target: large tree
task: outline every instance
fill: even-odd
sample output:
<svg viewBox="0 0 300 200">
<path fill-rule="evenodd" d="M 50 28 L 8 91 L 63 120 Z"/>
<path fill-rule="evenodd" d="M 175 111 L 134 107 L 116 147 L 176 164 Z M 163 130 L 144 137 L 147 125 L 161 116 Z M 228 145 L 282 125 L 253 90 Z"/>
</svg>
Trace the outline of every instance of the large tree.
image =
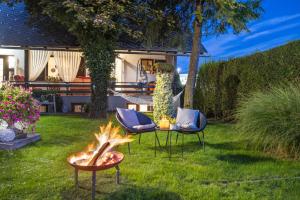
<svg viewBox="0 0 300 200">
<path fill-rule="evenodd" d="M 197 70 L 199 63 L 200 45 L 202 41 L 202 35 L 210 35 L 214 34 L 217 35 L 225 33 L 231 30 L 237 34 L 243 31 L 249 31 L 247 27 L 247 23 L 258 18 L 263 10 L 261 6 L 261 0 L 183 0 L 185 6 L 182 8 L 188 9 L 191 14 L 189 17 L 190 21 L 193 21 L 193 27 L 192 29 L 193 35 L 192 52 L 190 57 L 190 61 L 187 82 L 185 88 L 184 107 L 189 108 L 193 107 L 194 94 Z"/>
<path fill-rule="evenodd" d="M 156 27 L 155 33 L 160 36 L 151 38 L 155 40 L 149 43 L 152 45 L 163 42 L 163 38 L 167 36 L 170 31 L 176 30 L 176 27 L 180 27 L 175 22 L 180 20 L 175 7 L 181 1 L 177 0 L 172 1 L 158 0 L 143 1 L 137 0 L 24 0 L 26 6 L 32 16 L 36 20 L 41 20 L 46 23 L 40 23 L 50 27 L 53 23 L 49 23 L 49 20 L 61 25 L 76 37 L 83 51 L 87 66 L 89 69 L 92 82 L 92 90 L 90 114 L 91 117 L 105 117 L 107 105 L 107 91 L 109 79 L 115 58 L 114 50 L 120 37 L 132 39 L 143 44 L 149 44 L 148 40 L 152 28 Z M 5 2 L 11 3 L 22 2 L 22 0 L 2 0 Z"/>
</svg>

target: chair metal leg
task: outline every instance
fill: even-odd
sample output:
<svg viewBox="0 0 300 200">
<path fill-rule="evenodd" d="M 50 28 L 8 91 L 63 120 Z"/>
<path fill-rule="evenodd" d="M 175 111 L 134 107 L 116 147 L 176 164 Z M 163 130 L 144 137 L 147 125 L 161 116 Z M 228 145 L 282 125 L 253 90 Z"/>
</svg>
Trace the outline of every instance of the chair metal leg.
<svg viewBox="0 0 300 200">
<path fill-rule="evenodd" d="M 176 145 L 178 140 L 179 135 L 177 132 L 176 141 Z"/>
<path fill-rule="evenodd" d="M 204 152 L 205 150 L 205 144 L 204 135 L 204 131 L 202 131 L 203 138 L 202 143 Z"/>
<path fill-rule="evenodd" d="M 141 137 L 142 134 L 139 134 L 139 143 L 140 145 Z"/>
<path fill-rule="evenodd" d="M 184 134 L 182 134 L 182 158 L 183 156 L 183 152 L 184 148 L 183 150 L 184 142 Z"/>
<path fill-rule="evenodd" d="M 169 145 L 169 160 L 171 160 L 172 150 L 171 152 L 172 142 L 172 137 L 171 139 L 172 135 L 172 131 L 171 130 L 170 135 L 169 140 L 170 138 Z"/>
<path fill-rule="evenodd" d="M 157 133 L 156 129 L 155 131 L 155 136 L 157 140 L 159 147 L 161 147 L 159 139 Z"/>
<path fill-rule="evenodd" d="M 156 131 L 155 132 L 155 138 L 154 136 L 155 144 L 155 158 L 156 156 L 156 144 L 157 140 Z"/>
<path fill-rule="evenodd" d="M 198 131 L 197 134 L 196 132 L 199 142 L 199 144 L 202 145 L 201 139 Z"/>
<path fill-rule="evenodd" d="M 169 131 L 167 132 L 166 145 L 165 146 L 169 145 L 168 144 L 169 136 Z"/>
<path fill-rule="evenodd" d="M 129 156 L 131 154 L 130 149 L 130 143 L 128 143 L 128 148 Z"/>
<path fill-rule="evenodd" d="M 129 155 L 131 154 L 130 149 L 130 143 L 127 143 Z M 128 136 L 128 133 L 124 131 L 126 136 Z"/>
</svg>

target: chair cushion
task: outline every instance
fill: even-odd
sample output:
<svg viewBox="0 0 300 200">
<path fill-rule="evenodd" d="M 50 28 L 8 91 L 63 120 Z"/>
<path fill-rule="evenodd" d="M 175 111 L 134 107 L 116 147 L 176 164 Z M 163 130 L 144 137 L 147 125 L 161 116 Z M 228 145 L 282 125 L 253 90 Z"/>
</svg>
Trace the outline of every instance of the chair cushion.
<svg viewBox="0 0 300 200">
<path fill-rule="evenodd" d="M 128 127 L 132 127 L 135 126 L 140 125 L 136 112 L 136 111 L 128 109 L 117 108 L 117 111 L 124 124 Z"/>
<path fill-rule="evenodd" d="M 176 123 L 178 126 L 183 128 L 194 129 L 198 128 L 197 125 L 198 118 L 199 116 L 199 112 L 198 110 L 186 109 L 178 108 L 177 112 Z"/>
<path fill-rule="evenodd" d="M 139 122 L 140 125 L 145 125 L 153 123 L 151 119 L 147 116 L 139 112 L 136 112 Z"/>
<path fill-rule="evenodd" d="M 150 129 L 155 127 L 156 125 L 152 122 L 151 124 L 139 125 L 133 126 L 134 129 L 141 130 Z"/>
</svg>

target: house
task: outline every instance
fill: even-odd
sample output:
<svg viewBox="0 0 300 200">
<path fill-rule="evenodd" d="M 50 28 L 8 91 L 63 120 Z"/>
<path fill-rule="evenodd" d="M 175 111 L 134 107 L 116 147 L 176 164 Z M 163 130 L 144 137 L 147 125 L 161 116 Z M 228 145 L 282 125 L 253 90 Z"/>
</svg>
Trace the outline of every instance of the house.
<svg viewBox="0 0 300 200">
<path fill-rule="evenodd" d="M 10 7 L 5 4 L 0 4 L 0 82 L 9 81 L 17 85 L 21 85 L 32 88 L 34 90 L 52 90 L 59 93 L 63 103 L 62 112 L 72 112 L 81 110 L 82 106 L 90 101 L 90 93 L 91 83 L 88 70 L 85 66 L 81 50 L 75 38 L 63 30 L 54 27 L 50 30 L 41 24 L 35 23 L 29 20 L 29 16 L 23 3 L 20 3 Z M 186 50 L 180 51 L 175 47 L 171 47 L 157 46 L 152 48 L 148 48 L 140 44 L 133 41 L 119 41 L 117 51 L 116 49 L 117 56 L 112 76 L 112 88 L 116 91 L 130 95 L 137 96 L 141 98 L 151 95 L 155 84 L 155 71 L 153 65 L 157 62 L 166 62 L 174 64 L 176 67 L 177 56 L 188 56 L 191 49 L 191 44 L 188 44 Z M 135 106 L 127 104 L 131 103 L 119 96 L 110 95 L 108 100 L 109 104 L 109 110 L 113 110 L 116 106 L 120 107 Z M 202 45 L 201 54 L 207 53 L 205 49 Z M 149 108 L 144 106 L 142 110 L 146 111 Z"/>
</svg>

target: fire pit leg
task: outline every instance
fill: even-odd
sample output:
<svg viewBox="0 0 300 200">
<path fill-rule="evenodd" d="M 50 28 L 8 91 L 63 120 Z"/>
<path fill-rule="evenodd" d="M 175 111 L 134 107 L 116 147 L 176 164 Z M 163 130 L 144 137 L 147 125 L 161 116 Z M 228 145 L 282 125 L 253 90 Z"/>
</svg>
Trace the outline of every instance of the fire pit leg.
<svg viewBox="0 0 300 200">
<path fill-rule="evenodd" d="M 92 174 L 92 200 L 95 200 L 95 196 L 96 184 L 96 171 L 93 171 Z"/>
<path fill-rule="evenodd" d="M 78 169 L 75 168 L 75 172 L 74 176 L 75 180 L 75 189 L 78 190 Z"/>
<path fill-rule="evenodd" d="M 120 169 L 118 165 L 114 168 L 116 168 L 116 184 L 120 184 Z"/>
</svg>

